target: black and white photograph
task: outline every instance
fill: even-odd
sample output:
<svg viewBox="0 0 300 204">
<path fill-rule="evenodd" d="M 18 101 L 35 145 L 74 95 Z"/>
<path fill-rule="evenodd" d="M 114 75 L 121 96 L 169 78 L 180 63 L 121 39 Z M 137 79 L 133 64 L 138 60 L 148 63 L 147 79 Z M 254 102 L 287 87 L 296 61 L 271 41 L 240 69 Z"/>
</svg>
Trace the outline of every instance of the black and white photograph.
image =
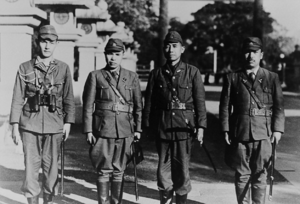
<svg viewBox="0 0 300 204">
<path fill-rule="evenodd" d="M 300 202 L 300 0 L 0 0 L 0 204 L 296 204 Z"/>
</svg>

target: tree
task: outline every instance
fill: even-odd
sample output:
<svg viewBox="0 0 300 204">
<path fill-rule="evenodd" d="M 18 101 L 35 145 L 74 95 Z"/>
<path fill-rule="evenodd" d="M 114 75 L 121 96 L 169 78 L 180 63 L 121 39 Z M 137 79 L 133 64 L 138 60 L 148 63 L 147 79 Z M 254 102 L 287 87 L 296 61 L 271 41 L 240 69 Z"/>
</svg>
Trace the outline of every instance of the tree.
<svg viewBox="0 0 300 204">
<path fill-rule="evenodd" d="M 186 47 L 186 52 L 185 56 L 187 61 L 203 69 L 203 65 L 201 59 L 208 46 L 212 46 L 218 50 L 219 62 L 220 69 L 230 64 L 232 69 L 238 69 L 240 66 L 240 47 L 244 38 L 252 35 L 253 27 L 253 13 L 254 5 L 250 2 L 242 2 L 230 3 L 216 2 L 213 4 L 208 4 L 193 14 L 194 20 L 186 24 L 180 31 L 184 40 L 188 40 L 192 43 Z M 264 59 L 268 64 L 272 64 L 272 60 L 278 53 L 272 50 L 280 50 L 279 42 L 270 37 L 270 34 L 274 32 L 273 23 L 277 21 L 271 18 L 269 13 L 262 11 L 260 22 L 265 26 L 262 26 L 264 35 L 263 40 L 265 42 L 266 50 Z"/>
<path fill-rule="evenodd" d="M 108 4 L 109 8 L 109 12 L 111 15 L 111 20 L 116 23 L 120 21 L 124 22 L 129 29 L 134 32 L 134 38 L 140 45 L 138 56 L 139 63 L 144 64 L 148 64 L 152 60 L 157 60 L 158 33 L 159 29 L 158 22 L 158 17 L 154 11 L 153 4 L 154 0 L 105 0 Z"/>
</svg>

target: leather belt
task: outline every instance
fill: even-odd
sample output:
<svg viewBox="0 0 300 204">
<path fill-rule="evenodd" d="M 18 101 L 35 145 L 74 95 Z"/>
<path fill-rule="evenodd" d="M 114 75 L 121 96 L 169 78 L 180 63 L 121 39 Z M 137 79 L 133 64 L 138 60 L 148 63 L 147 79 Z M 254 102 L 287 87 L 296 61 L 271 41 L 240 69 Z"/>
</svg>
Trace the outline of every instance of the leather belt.
<svg viewBox="0 0 300 204">
<path fill-rule="evenodd" d="M 267 116 L 272 116 L 272 110 L 263 109 L 253 108 L 249 110 L 249 115 L 252 116 L 265 116 L 269 117 Z"/>
<path fill-rule="evenodd" d="M 170 102 L 164 105 L 160 105 L 156 108 L 158 109 L 169 110 L 193 110 L 194 108 L 192 104 L 188 103 L 172 102 Z"/>
<path fill-rule="evenodd" d="M 252 109 L 242 110 L 235 110 L 233 114 L 238 115 L 248 115 L 253 117 L 256 116 L 260 116 L 271 117 L 272 115 L 272 110 L 265 109 L 251 108 Z"/>
<path fill-rule="evenodd" d="M 99 110 L 109 110 L 115 112 L 121 112 L 132 113 L 133 111 L 133 107 L 130 105 L 125 104 L 125 105 L 118 103 L 96 103 L 96 107 L 95 108 Z"/>
</svg>

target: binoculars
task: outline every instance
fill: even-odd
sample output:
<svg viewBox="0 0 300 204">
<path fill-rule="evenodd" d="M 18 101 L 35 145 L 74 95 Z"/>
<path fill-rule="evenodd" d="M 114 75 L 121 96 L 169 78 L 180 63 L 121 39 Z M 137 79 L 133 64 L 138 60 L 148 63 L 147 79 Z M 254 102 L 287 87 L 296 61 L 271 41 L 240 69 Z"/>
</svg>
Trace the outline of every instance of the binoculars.
<svg viewBox="0 0 300 204">
<path fill-rule="evenodd" d="M 49 94 L 40 94 L 38 91 L 37 93 L 33 98 L 33 111 L 35 112 L 39 112 L 40 110 L 40 106 L 48 106 L 49 113 L 50 112 L 55 112 L 56 110 L 56 99 L 55 95 Z"/>
</svg>

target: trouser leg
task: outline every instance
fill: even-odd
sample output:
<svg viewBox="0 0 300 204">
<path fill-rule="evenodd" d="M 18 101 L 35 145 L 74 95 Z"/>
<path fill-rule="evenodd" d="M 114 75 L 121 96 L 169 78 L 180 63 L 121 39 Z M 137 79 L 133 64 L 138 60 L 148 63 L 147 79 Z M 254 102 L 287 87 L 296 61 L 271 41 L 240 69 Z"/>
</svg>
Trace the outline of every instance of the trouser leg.
<svg viewBox="0 0 300 204">
<path fill-rule="evenodd" d="M 269 139 L 265 139 L 267 140 L 262 140 L 255 143 L 254 147 L 255 153 L 255 159 L 253 163 L 253 167 L 252 186 L 251 191 L 253 204 L 263 204 L 265 203 L 265 199 L 267 186 L 267 167 L 268 167 L 272 151 L 272 148 L 271 143 Z"/>
<path fill-rule="evenodd" d="M 232 159 L 237 162 L 235 168 L 236 168 L 235 179 L 235 187 L 238 204 L 249 204 L 250 202 L 250 187 L 251 181 L 250 183 L 251 175 L 250 160 L 252 152 L 252 143 L 250 142 L 239 142 L 237 146 L 236 154 L 235 155 L 234 154 Z"/>
<path fill-rule="evenodd" d="M 187 202 L 187 194 L 183 195 L 176 194 L 176 204 L 186 204 Z"/>
<path fill-rule="evenodd" d="M 159 158 L 158 166 L 157 171 L 157 181 L 158 189 L 161 191 L 173 191 L 173 184 L 171 170 L 171 155 L 170 157 L 171 151 L 171 146 L 172 141 L 157 140 L 156 142 Z"/>
<path fill-rule="evenodd" d="M 166 190 L 161 190 L 159 191 L 160 195 L 160 204 L 171 204 L 173 200 L 173 196 L 174 192 L 173 190 L 168 190 L 170 191 Z"/>
<path fill-rule="evenodd" d="M 98 171 L 99 177 L 101 182 L 109 182 L 109 175 L 112 175 L 111 186 L 111 197 L 108 202 L 118 204 L 122 203 L 123 185 L 123 176 L 127 161 L 130 156 L 130 146 L 133 140 L 132 136 L 127 138 L 119 139 L 114 139 L 98 138 L 96 145 L 92 147 L 90 155 L 93 164 Z"/>
<path fill-rule="evenodd" d="M 33 197 L 27 198 L 28 204 L 39 204 L 39 198 L 40 197 L 37 196 Z"/>
<path fill-rule="evenodd" d="M 191 147 L 191 139 L 187 139 L 187 140 L 174 141 L 173 143 L 173 147 L 171 149 L 171 168 L 173 185 L 173 189 L 175 193 L 182 197 L 182 200 L 191 190 L 191 185 L 189 171 L 189 166 Z"/>
<path fill-rule="evenodd" d="M 241 175 L 237 173 L 236 172 L 235 179 L 235 187 L 238 204 L 250 204 L 250 175 Z"/>
<path fill-rule="evenodd" d="M 64 134 L 60 133 L 58 134 L 44 135 L 43 138 L 42 162 L 43 176 L 43 181 L 44 203 L 47 204 L 51 204 L 52 202 L 52 197 L 57 194 L 58 185 L 58 164 L 60 152 L 61 143 L 63 135 Z"/>
<path fill-rule="evenodd" d="M 24 181 L 21 189 L 24 194 L 26 198 L 32 198 L 30 202 L 35 202 L 35 197 L 38 197 L 39 194 L 41 189 L 39 183 L 38 178 L 39 180 L 39 170 L 41 166 L 41 140 L 42 138 L 37 134 L 25 131 L 21 131 L 21 133 L 23 144 L 24 153 L 25 171 L 25 179 Z"/>
<path fill-rule="evenodd" d="M 267 173 L 266 169 L 271 155 L 271 144 L 269 138 L 264 140 L 255 141 L 239 143 L 238 148 L 237 161 L 241 161 L 240 165 L 237 167 L 236 174 L 236 184 L 237 196 L 240 203 L 250 203 L 247 198 L 249 194 L 249 186 L 251 182 L 251 197 L 254 204 L 265 204 L 265 198 L 267 183 Z M 251 179 L 251 181 L 248 180 Z"/>
<path fill-rule="evenodd" d="M 262 173 L 254 175 L 253 178 L 252 182 L 252 186 L 251 191 L 253 204 L 263 204 L 265 203 L 265 199 L 267 186 L 267 173 L 268 172 L 264 171 Z"/>
</svg>

